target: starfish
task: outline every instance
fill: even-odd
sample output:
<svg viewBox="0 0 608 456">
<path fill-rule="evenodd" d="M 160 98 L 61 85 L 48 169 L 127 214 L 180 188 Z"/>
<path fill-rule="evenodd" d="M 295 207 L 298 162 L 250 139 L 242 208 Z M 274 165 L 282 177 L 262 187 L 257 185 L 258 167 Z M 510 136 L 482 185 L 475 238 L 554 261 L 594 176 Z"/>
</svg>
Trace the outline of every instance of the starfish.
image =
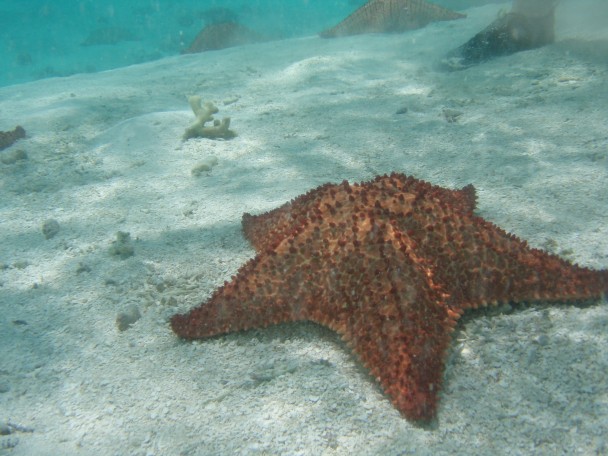
<svg viewBox="0 0 608 456">
<path fill-rule="evenodd" d="M 182 338 L 196 339 L 287 322 L 308 320 L 326 326 L 338 333 L 377 379 L 395 406 L 406 418 L 416 421 L 428 421 L 435 418 L 446 356 L 454 327 L 465 310 L 512 301 L 571 301 L 597 299 L 608 293 L 608 270 L 597 271 L 574 265 L 554 255 L 527 246 L 526 242 L 473 214 L 476 197 L 472 184 L 457 191 L 446 189 L 400 174 L 390 174 L 362 184 L 325 184 L 267 213 L 256 216 L 245 213 L 242 222 L 244 233 L 258 254 L 248 262 L 205 303 L 184 315 L 171 317 L 171 328 Z"/>
<path fill-rule="evenodd" d="M 337 25 L 320 33 L 323 38 L 369 33 L 392 32 L 400 32 L 424 27 L 431 22 L 452 20 L 466 17 L 466 15 L 449 10 L 422 0 L 370 0 Z"/>
<path fill-rule="evenodd" d="M 206 51 L 217 50 L 263 41 L 263 37 L 255 32 L 235 22 L 222 22 L 207 25 L 199 32 L 188 48 L 183 50 L 181 54 L 198 53 Z"/>
</svg>

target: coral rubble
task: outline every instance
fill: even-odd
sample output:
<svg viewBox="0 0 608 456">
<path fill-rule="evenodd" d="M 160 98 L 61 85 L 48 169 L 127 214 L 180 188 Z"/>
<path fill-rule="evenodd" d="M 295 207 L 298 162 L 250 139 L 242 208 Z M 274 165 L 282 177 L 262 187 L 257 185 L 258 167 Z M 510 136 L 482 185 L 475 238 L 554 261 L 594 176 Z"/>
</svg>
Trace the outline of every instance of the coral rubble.
<svg viewBox="0 0 608 456">
<path fill-rule="evenodd" d="M 196 117 L 196 121 L 184 131 L 183 140 L 187 140 L 192 138 L 199 137 L 214 139 L 222 138 L 223 139 L 229 139 L 235 137 L 236 133 L 229 129 L 230 125 L 230 118 L 226 117 L 221 120 L 214 119 L 213 114 L 218 113 L 218 108 L 211 102 L 202 103 L 201 96 L 191 96 L 187 99 Z M 206 126 L 206 122 L 212 122 L 212 126 Z"/>
</svg>

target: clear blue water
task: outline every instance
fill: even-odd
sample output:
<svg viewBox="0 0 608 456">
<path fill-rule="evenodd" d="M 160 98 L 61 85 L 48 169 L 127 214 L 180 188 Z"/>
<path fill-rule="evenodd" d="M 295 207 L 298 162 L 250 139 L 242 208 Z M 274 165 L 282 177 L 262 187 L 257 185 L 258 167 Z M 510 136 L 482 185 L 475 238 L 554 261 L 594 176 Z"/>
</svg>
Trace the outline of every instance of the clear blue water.
<svg viewBox="0 0 608 456">
<path fill-rule="evenodd" d="M 235 21 L 273 39 L 284 39 L 315 34 L 338 22 L 366 1 L 364 0 L 131 0 L 114 1 L 90 0 L 0 0 L 0 87 L 44 78 L 70 75 L 76 73 L 95 72 L 158 59 L 180 53 L 206 24 L 227 19 Z M 495 2 L 491 0 L 443 0 L 435 2 L 454 9 L 460 9 Z"/>
</svg>

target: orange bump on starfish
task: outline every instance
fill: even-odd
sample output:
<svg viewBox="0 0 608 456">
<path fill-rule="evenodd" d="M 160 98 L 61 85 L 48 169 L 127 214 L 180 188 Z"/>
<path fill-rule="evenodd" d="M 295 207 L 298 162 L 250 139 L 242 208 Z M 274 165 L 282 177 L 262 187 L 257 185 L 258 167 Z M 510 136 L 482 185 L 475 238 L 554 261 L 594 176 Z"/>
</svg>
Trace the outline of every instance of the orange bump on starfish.
<svg viewBox="0 0 608 456">
<path fill-rule="evenodd" d="M 337 25 L 320 33 L 320 37 L 334 37 L 368 33 L 397 32 L 421 28 L 432 22 L 452 20 L 466 17 L 467 16 L 421 0 L 370 0 Z"/>
<path fill-rule="evenodd" d="M 608 270 L 596 271 L 574 265 L 554 255 L 530 247 L 523 241 L 473 214 L 476 190 L 470 185 L 460 190 L 449 190 L 400 174 L 394 174 L 359 184 L 325 184 L 268 213 L 257 216 L 243 214 L 243 230 L 258 254 L 248 262 L 205 303 L 186 314 L 172 316 L 171 327 L 180 336 L 187 339 L 202 338 L 284 322 L 309 320 L 328 327 L 340 334 L 380 383 L 396 408 L 408 419 L 426 421 L 433 419 L 436 414 L 446 355 L 454 326 L 464 310 L 511 301 L 570 301 L 596 299 L 608 293 Z"/>
</svg>

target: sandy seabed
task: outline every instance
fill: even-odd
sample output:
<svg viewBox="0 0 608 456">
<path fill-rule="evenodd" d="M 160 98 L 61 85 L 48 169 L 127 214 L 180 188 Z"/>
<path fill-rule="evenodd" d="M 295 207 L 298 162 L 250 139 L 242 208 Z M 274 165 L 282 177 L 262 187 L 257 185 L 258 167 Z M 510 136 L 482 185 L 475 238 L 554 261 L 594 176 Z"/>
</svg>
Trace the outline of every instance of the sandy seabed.
<svg viewBox="0 0 608 456">
<path fill-rule="evenodd" d="M 459 325 L 448 364 L 437 423 L 424 429 L 404 420 L 336 335 L 311 323 L 290 324 L 191 343 L 182 342 L 169 330 L 168 317 L 199 304 L 254 254 L 239 231 L 242 212 L 262 213 L 322 183 L 367 180 L 382 173 L 403 172 L 452 189 L 473 183 L 478 191 L 478 214 L 540 247 L 592 268 L 608 268 L 608 36 L 578 37 L 562 32 L 556 44 L 456 72 L 439 71 L 435 65 L 447 51 L 479 31 L 494 18 L 500 5 L 469 10 L 467 20 L 434 24 L 422 30 L 396 35 L 371 35 L 332 40 L 310 37 L 178 57 L 101 73 L 45 80 L 0 89 L 2 131 L 22 124 L 28 136 L 0 154 L 22 149 L 28 158 L 0 165 L 0 427 L 0 455 L 179 455 L 286 454 L 292 455 L 599 454 L 608 452 L 608 308 L 605 301 L 583 306 L 520 305 L 470 313 Z M 185 128 L 194 120 L 185 98 L 193 93 L 215 102 L 239 135 L 230 141 L 180 140 Z M 111 251 L 117 232 L 129 233 L 134 254 L 124 259 Z M 142 317 L 126 331 L 117 330 L 116 316 L 136 306 Z M 41 229 L 48 220 L 56 220 L 60 230 L 47 240 Z M 218 164 L 195 176 L 191 171 L 214 156 Z"/>
</svg>

